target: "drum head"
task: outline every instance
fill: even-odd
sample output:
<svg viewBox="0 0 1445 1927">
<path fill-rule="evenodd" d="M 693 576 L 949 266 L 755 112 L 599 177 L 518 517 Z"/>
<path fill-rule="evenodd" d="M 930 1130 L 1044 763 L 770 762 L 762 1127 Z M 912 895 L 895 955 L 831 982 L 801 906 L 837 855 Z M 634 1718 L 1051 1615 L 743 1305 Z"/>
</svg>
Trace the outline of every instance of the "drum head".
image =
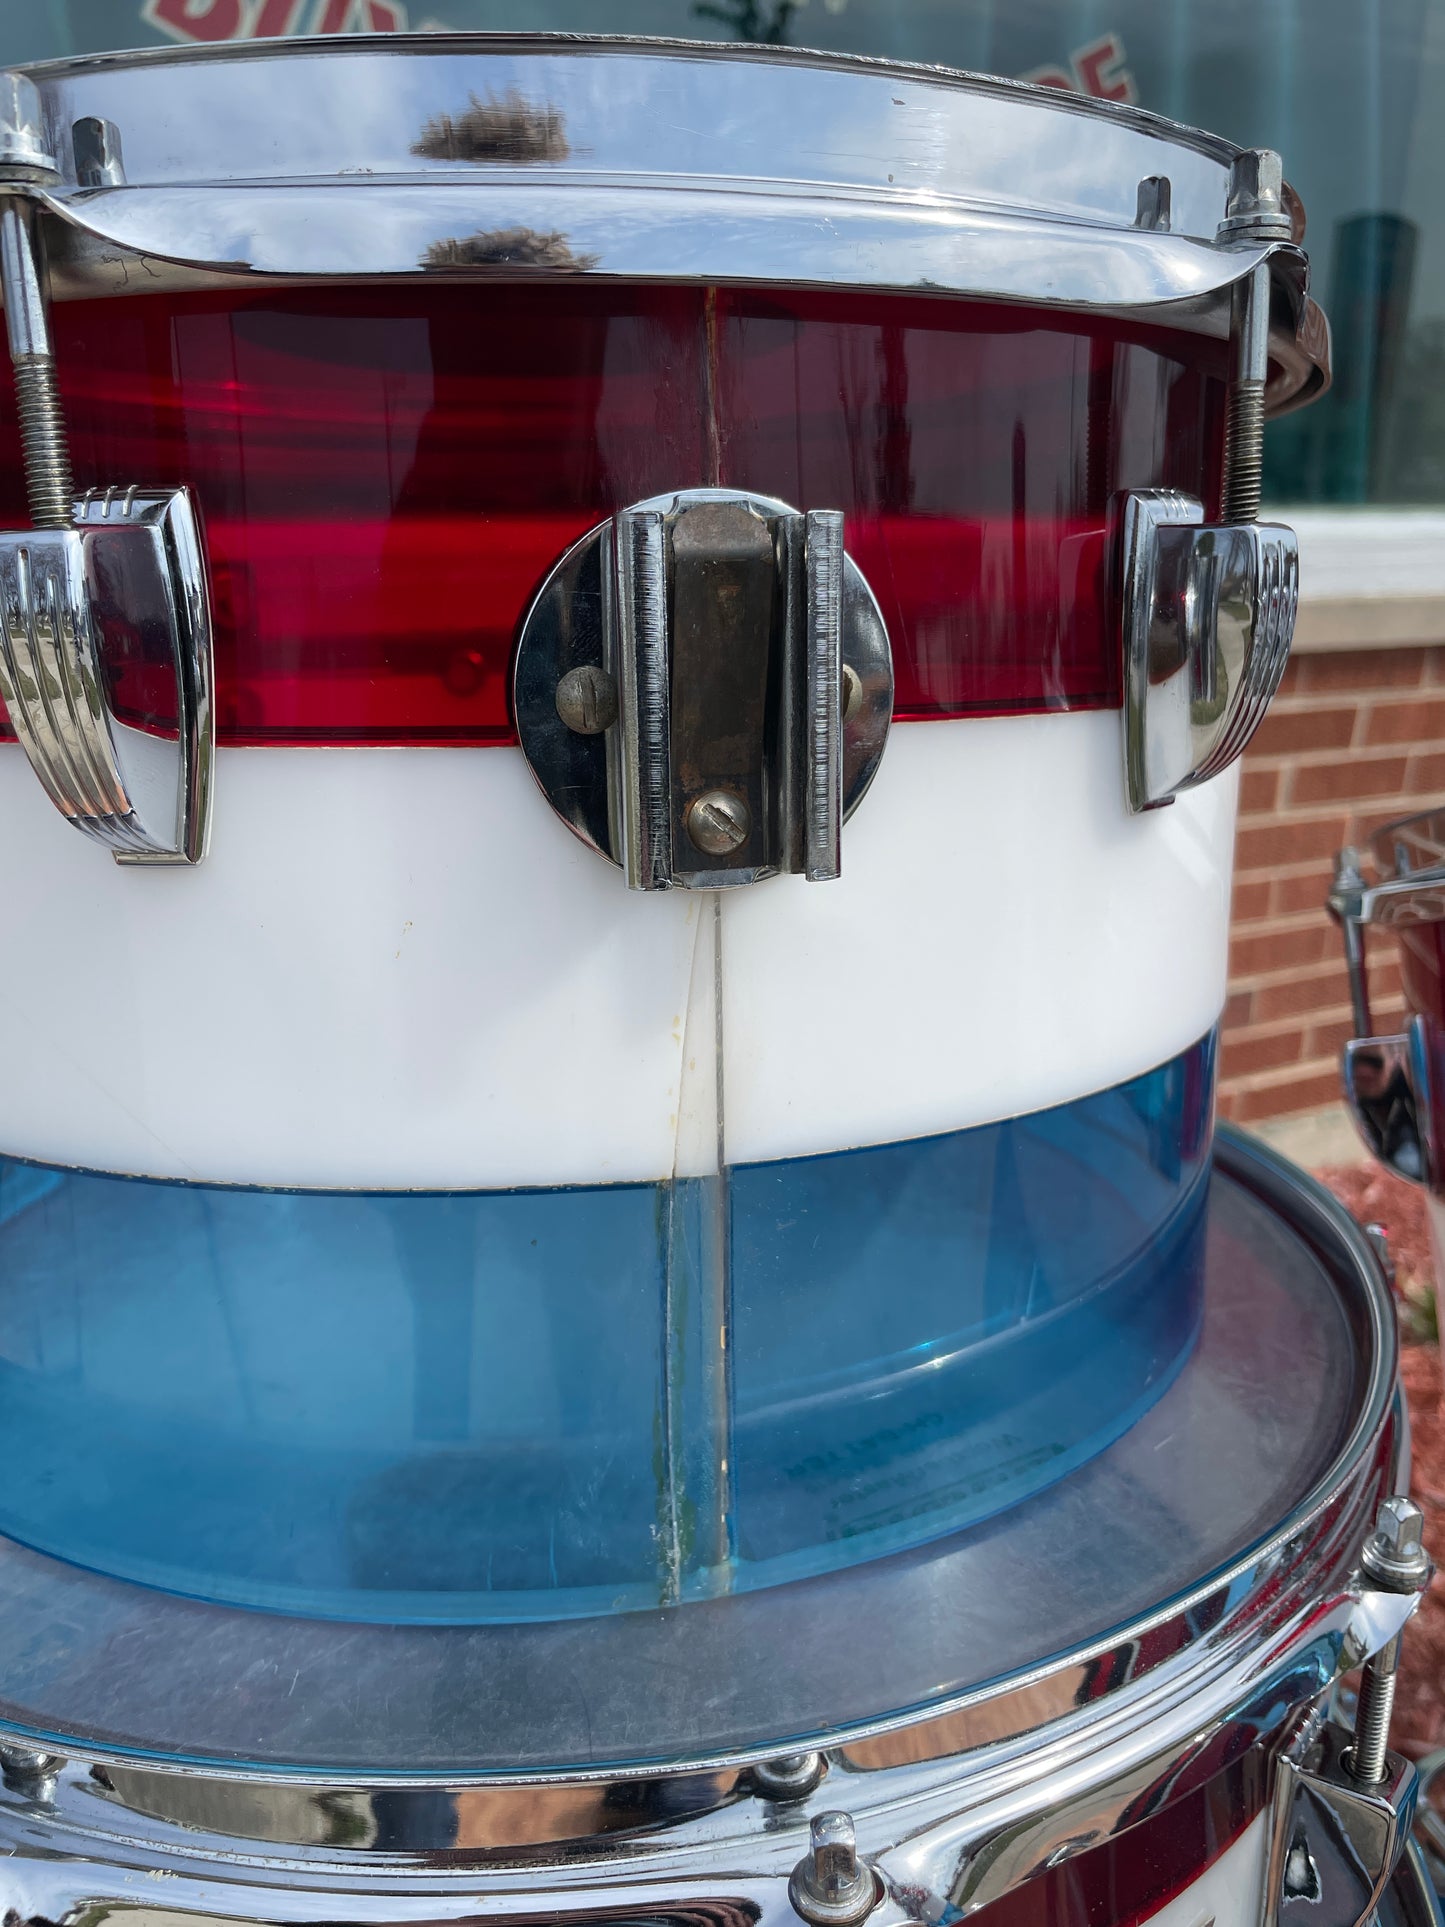
<svg viewBox="0 0 1445 1927">
<path fill-rule="evenodd" d="M 1034 1498 L 952 1539 L 825 1577 L 713 1601 L 584 1621 L 475 1627 L 347 1625 L 205 1604 L 101 1576 L 0 1540 L 0 1715 L 62 1749 L 370 1779 L 681 1765 L 766 1748 L 782 1751 L 942 1707 L 991 1683 L 1058 1664 L 1211 1588 L 1361 1475 L 1387 1422 L 1393 1356 L 1379 1289 L 1362 1246 L 1311 1182 L 1278 1161 L 1225 1138 L 1212 1184 L 1204 1326 L 1195 1350 L 1167 1393 L 1117 1443 Z"/>
</svg>

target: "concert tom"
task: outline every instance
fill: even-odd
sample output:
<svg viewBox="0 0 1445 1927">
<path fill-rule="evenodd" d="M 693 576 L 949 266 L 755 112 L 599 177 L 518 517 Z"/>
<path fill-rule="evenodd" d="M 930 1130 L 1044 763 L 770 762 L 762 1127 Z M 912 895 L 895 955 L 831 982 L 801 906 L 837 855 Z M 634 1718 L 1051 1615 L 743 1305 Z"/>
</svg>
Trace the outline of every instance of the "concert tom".
<svg viewBox="0 0 1445 1927">
<path fill-rule="evenodd" d="M 540 40 L 523 51 L 444 38 L 66 62 L 14 82 L 5 262 L 29 467 L 7 420 L 1 682 L 16 743 L 0 751 L 12 1027 L 0 1095 L 0 1238 L 10 1290 L 0 1527 L 47 1554 L 207 1600 L 388 1624 L 548 1620 L 735 1594 L 927 1543 L 1047 1487 L 1132 1425 L 1181 1370 L 1201 1321 L 1215 1026 L 1223 999 L 1236 757 L 1280 674 L 1294 613 L 1294 538 L 1255 520 L 1259 417 L 1320 385 L 1325 345 L 1275 158 L 1041 92 L 836 63 Z"/>
</svg>

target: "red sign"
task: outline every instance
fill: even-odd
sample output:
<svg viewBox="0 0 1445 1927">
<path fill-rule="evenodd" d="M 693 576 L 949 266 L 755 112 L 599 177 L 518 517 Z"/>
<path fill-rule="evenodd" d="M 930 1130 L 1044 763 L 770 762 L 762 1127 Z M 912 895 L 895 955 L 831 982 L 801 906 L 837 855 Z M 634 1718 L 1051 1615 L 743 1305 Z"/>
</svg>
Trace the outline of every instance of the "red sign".
<svg viewBox="0 0 1445 1927">
<path fill-rule="evenodd" d="M 174 39 L 189 42 L 219 42 L 301 34 L 386 33 L 406 31 L 409 25 L 407 6 L 400 0 L 145 0 L 140 13 L 147 23 Z M 420 24 L 425 28 L 437 24 L 429 21 Z"/>
<path fill-rule="evenodd" d="M 1096 98 L 1133 103 L 1138 99 L 1137 87 L 1126 63 L 1127 58 L 1121 36 L 1112 32 L 1072 52 L 1067 69 L 1061 66 L 1043 66 L 1021 76 L 1026 81 L 1070 91 L 1076 91 Z"/>
</svg>

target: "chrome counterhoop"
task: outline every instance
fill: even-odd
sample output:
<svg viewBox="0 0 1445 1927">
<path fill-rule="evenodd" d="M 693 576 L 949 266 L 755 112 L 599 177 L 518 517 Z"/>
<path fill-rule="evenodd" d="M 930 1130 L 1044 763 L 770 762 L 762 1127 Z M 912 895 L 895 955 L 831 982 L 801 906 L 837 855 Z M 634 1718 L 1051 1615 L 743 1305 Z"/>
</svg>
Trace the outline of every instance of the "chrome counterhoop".
<svg viewBox="0 0 1445 1927">
<path fill-rule="evenodd" d="M 1328 1472 L 1266 1543 L 1203 1587 L 1091 1650 L 914 1718 L 838 1735 L 813 1769 L 772 1797 L 746 1797 L 755 1753 L 697 1762 L 669 1774 L 599 1771 L 432 1785 L 411 1776 L 342 1783 L 293 1774 L 174 1768 L 93 1748 L 66 1748 L 63 1759 L 13 1731 L 0 1807 L 4 1907 L 21 1921 L 94 1922 L 141 1904 L 154 1922 L 202 1914 L 275 1922 L 679 1914 L 725 1923 L 788 1918 L 786 1891 L 820 1815 L 846 1813 L 880 1896 L 870 1917 L 883 1927 L 959 1918 L 1168 1807 L 1250 1746 L 1282 1744 L 1338 1676 L 1393 1641 L 1415 1601 L 1362 1582 L 1359 1547 L 1381 1499 L 1399 1480 L 1393 1324 L 1387 1289 L 1370 1245 L 1330 1199 L 1276 1158 L 1225 1135 L 1220 1162 L 1262 1199 L 1290 1197 L 1291 1225 L 1303 1239 L 1347 1257 L 1371 1368 L 1353 1425 Z"/>
<path fill-rule="evenodd" d="M 995 79 L 854 57 L 599 37 L 436 35 L 170 49 L 51 62 L 27 70 L 42 92 L 47 124 L 61 130 L 60 179 L 27 188 L 51 217 L 52 274 L 59 297 L 226 285 L 257 276 L 301 282 L 417 275 L 505 280 L 563 277 L 916 291 L 1150 318 L 1224 339 L 1231 331 L 1236 288 L 1267 268 L 1270 409 L 1303 402 L 1328 382 L 1329 338 L 1288 220 L 1268 234 L 1239 229 L 1239 149 L 1143 112 Z"/>
</svg>

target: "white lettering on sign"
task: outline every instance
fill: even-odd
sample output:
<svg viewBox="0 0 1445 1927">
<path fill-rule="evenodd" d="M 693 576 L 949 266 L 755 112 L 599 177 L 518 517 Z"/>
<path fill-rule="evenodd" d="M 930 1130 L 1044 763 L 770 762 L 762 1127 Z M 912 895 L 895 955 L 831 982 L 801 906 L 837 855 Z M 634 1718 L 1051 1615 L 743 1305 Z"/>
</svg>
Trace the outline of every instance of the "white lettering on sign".
<svg viewBox="0 0 1445 1927">
<path fill-rule="evenodd" d="M 1127 58 L 1121 35 L 1112 32 L 1071 52 L 1068 68 L 1046 64 L 1019 77 L 1025 81 L 1069 91 L 1076 91 L 1096 98 L 1134 103 L 1138 98 L 1137 86 L 1126 62 Z"/>
<path fill-rule="evenodd" d="M 405 0 L 143 0 L 141 19 L 170 38 L 186 42 L 221 42 L 303 34 L 392 33 L 407 31 L 410 24 Z M 428 20 L 417 23 L 420 31 L 445 31 L 440 22 Z"/>
</svg>

